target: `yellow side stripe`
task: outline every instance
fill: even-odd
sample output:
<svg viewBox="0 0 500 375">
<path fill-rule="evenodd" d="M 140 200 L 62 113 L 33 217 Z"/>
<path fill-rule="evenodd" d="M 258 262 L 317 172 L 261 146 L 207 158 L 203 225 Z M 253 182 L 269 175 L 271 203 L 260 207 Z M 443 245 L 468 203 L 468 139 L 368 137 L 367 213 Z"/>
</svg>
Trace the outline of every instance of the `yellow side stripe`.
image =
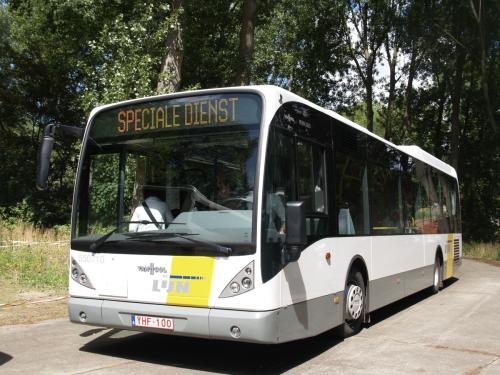
<svg viewBox="0 0 500 375">
<path fill-rule="evenodd" d="M 448 234 L 448 247 L 447 260 L 446 279 L 453 276 L 453 263 L 454 259 L 453 238 L 453 234 Z"/>
</svg>

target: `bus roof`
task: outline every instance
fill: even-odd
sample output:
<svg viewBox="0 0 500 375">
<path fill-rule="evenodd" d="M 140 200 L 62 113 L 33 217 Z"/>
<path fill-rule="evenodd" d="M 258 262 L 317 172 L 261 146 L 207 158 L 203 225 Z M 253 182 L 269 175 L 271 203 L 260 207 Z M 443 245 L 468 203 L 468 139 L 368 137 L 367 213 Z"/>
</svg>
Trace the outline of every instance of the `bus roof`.
<svg viewBox="0 0 500 375">
<path fill-rule="evenodd" d="M 365 128 L 359 125 L 331 110 L 326 109 L 315 104 L 295 94 L 280 87 L 271 85 L 257 85 L 253 86 L 242 86 L 208 89 L 180 92 L 169 94 L 139 98 L 101 106 L 95 108 L 91 111 L 89 122 L 98 112 L 112 107 L 159 98 L 159 97 L 170 98 L 189 95 L 212 94 L 223 92 L 238 91 L 242 91 L 261 92 L 268 100 L 279 100 L 280 104 L 291 101 L 299 102 L 307 105 L 334 118 L 339 121 L 395 148 L 455 178 L 457 178 L 457 173 L 453 167 L 437 158 L 419 147 L 415 145 L 396 145 L 381 137 L 369 131 Z"/>
<path fill-rule="evenodd" d="M 416 145 L 396 145 L 385 139 L 369 131 L 365 128 L 357 124 L 333 111 L 321 107 L 305 99 L 282 88 L 274 86 L 255 86 L 257 87 L 261 87 L 264 93 L 271 91 L 278 92 L 284 96 L 285 101 L 295 101 L 304 103 L 338 120 L 339 121 L 360 131 L 389 145 L 414 158 L 419 160 L 455 178 L 457 178 L 456 170 L 450 165 L 444 162 Z"/>
</svg>

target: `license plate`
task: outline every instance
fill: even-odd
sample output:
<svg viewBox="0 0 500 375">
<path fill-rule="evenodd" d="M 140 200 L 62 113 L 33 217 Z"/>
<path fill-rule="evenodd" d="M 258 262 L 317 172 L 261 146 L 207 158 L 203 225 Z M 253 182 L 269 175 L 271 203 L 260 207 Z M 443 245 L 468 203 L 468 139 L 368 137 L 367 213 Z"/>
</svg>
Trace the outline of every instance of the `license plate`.
<svg viewBox="0 0 500 375">
<path fill-rule="evenodd" d="M 174 330 L 174 320 L 170 318 L 158 317 L 151 316 L 135 315 L 131 315 L 131 322 L 133 327 L 142 327 L 155 328 L 169 330 Z"/>
</svg>

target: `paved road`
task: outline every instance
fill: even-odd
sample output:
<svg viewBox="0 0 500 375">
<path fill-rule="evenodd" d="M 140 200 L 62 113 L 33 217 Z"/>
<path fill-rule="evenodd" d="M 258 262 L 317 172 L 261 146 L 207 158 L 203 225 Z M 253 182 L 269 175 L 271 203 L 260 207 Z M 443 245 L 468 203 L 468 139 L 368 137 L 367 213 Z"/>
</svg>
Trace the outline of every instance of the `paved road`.
<svg viewBox="0 0 500 375">
<path fill-rule="evenodd" d="M 336 340 L 330 332 L 315 338 L 276 346 L 263 346 L 209 341 L 121 331 L 93 329 L 68 323 L 65 319 L 50 320 L 38 324 L 0 327 L 0 374 L 30 373 L 63 374 L 133 374 L 157 372 L 175 374 L 218 372 L 223 373 L 255 373 L 330 374 L 335 372 L 343 374 L 405 374 L 410 373 L 427 374 L 500 374 L 500 268 L 481 263 L 465 260 L 457 280 L 450 283 L 437 295 L 420 293 L 374 313 L 371 326 L 356 336 L 343 341 Z"/>
</svg>

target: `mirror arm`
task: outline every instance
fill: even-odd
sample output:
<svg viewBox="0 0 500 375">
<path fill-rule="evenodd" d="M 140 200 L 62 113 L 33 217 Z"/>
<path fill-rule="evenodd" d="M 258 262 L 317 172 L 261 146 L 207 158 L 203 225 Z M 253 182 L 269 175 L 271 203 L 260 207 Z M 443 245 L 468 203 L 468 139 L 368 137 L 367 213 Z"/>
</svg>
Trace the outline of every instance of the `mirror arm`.
<svg viewBox="0 0 500 375">
<path fill-rule="evenodd" d="M 85 128 L 78 127 L 53 123 L 44 126 L 43 137 L 50 137 L 54 138 L 57 132 L 61 132 L 65 134 L 74 136 L 74 137 L 79 139 L 83 139 Z"/>
<path fill-rule="evenodd" d="M 55 136 L 55 130 L 60 131 L 66 134 L 74 136 L 74 137 L 79 139 L 83 139 L 85 128 L 78 127 L 59 124 L 51 124 L 46 127 L 53 127 L 55 128 L 54 133 Z"/>
</svg>

